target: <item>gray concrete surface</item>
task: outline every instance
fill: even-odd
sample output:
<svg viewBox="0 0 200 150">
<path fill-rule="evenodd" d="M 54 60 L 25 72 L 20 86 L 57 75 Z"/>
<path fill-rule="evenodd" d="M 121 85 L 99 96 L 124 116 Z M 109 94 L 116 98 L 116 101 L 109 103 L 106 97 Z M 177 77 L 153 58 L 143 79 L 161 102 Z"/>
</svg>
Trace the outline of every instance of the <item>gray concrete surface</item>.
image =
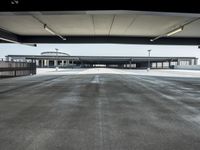
<svg viewBox="0 0 200 150">
<path fill-rule="evenodd" d="M 3 150 L 198 150 L 200 146 L 200 79 L 196 78 L 156 77 L 132 75 L 106 74 L 85 74 L 81 75 L 49 75 L 25 77 L 21 77 L 10 79 L 4 79 L 0 80 L 0 149 Z"/>
</svg>

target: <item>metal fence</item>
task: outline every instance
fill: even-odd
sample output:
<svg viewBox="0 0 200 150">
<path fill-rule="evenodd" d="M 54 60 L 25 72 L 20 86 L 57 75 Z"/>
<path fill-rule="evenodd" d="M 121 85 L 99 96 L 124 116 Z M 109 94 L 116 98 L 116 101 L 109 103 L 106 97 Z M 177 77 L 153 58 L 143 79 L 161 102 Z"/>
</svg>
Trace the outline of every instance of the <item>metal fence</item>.
<svg viewBox="0 0 200 150">
<path fill-rule="evenodd" d="M 0 78 L 5 77 L 10 77 L 23 76 L 36 74 L 36 63 L 30 62 L 16 62 L 4 61 L 0 61 Z"/>
</svg>

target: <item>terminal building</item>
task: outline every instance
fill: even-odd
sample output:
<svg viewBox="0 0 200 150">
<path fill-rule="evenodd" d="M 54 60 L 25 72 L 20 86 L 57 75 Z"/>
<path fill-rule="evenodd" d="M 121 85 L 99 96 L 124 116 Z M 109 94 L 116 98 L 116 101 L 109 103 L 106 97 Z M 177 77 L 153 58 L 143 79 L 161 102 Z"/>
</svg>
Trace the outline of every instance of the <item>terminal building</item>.
<svg viewBox="0 0 200 150">
<path fill-rule="evenodd" d="M 7 61 L 28 62 L 35 62 L 37 67 L 40 68 L 52 68 L 57 67 L 64 68 L 77 67 L 82 68 L 103 67 L 131 69 L 143 69 L 148 67 L 149 64 L 151 68 L 159 69 L 170 68 L 174 68 L 175 66 L 188 65 L 197 65 L 198 58 L 194 57 L 152 57 L 124 56 L 70 56 L 69 54 L 61 52 L 49 51 L 45 51 L 47 52 L 42 52 L 41 55 L 7 55 L 6 58 Z"/>
</svg>

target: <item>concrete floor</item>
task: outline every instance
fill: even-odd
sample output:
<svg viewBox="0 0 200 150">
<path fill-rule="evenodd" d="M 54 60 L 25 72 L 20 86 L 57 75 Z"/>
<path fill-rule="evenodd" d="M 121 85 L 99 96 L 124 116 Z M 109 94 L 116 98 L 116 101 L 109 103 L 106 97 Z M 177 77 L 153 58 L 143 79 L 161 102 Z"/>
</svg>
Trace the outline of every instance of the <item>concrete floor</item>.
<svg viewBox="0 0 200 150">
<path fill-rule="evenodd" d="M 133 75 L 105 74 L 62 75 L 49 75 L 13 78 L 14 79 L 4 79 L 0 80 L 0 149 L 3 150 L 99 150 L 198 150 L 200 146 L 200 78 L 157 77 Z"/>
</svg>

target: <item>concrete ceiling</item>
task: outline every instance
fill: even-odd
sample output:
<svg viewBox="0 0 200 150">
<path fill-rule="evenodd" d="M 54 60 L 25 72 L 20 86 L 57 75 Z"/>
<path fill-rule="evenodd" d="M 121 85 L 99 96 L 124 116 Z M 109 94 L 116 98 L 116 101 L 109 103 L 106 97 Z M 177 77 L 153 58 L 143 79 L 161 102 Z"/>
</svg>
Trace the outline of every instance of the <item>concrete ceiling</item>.
<svg viewBox="0 0 200 150">
<path fill-rule="evenodd" d="M 73 14 L 75 15 L 35 15 L 41 22 L 40 22 L 31 15 L 0 15 L 0 28 L 18 35 L 52 35 L 44 29 L 42 22 L 48 25 L 51 28 L 56 32 L 64 36 L 84 35 L 85 36 L 91 35 L 120 36 L 141 36 L 150 37 L 159 35 L 168 31 L 174 29 L 175 26 L 183 24 L 183 23 L 188 20 L 193 18 L 189 17 L 178 16 L 148 15 L 144 15 L 132 14 L 126 15 L 114 14 L 110 15 L 110 14 L 105 15 L 97 14 L 92 15 L 82 14 L 84 15 L 77 14 L 79 15 Z M 200 21 L 196 21 L 183 29 L 185 30 L 172 36 L 176 37 L 200 37 Z"/>
<path fill-rule="evenodd" d="M 52 12 L 0 12 L 0 41 L 1 37 L 6 38 L 8 37 L 15 41 L 19 41 L 19 43 L 60 43 L 80 42 L 84 41 L 84 37 L 89 38 L 85 41 L 90 42 L 92 39 L 98 41 L 111 43 L 114 41 L 120 42 L 137 43 L 146 43 L 151 44 L 150 39 L 166 33 L 184 24 L 189 21 L 200 17 L 198 14 L 165 13 L 157 12 L 129 11 L 69 11 L 57 12 L 56 11 Z M 190 43 L 199 45 L 200 31 L 200 19 L 196 20 L 196 21 L 184 26 L 184 30 L 167 38 L 167 40 L 160 40 L 157 44 L 176 43 L 184 43 L 186 42 L 181 40 L 186 40 Z M 69 40 L 63 41 L 56 36 L 50 33 L 44 29 L 44 24 L 45 24 L 58 34 L 67 38 Z M 169 38 L 177 38 L 177 41 L 169 41 Z M 162 38 L 166 38 L 164 35 Z M 96 39 L 100 37 L 101 39 Z"/>
</svg>

